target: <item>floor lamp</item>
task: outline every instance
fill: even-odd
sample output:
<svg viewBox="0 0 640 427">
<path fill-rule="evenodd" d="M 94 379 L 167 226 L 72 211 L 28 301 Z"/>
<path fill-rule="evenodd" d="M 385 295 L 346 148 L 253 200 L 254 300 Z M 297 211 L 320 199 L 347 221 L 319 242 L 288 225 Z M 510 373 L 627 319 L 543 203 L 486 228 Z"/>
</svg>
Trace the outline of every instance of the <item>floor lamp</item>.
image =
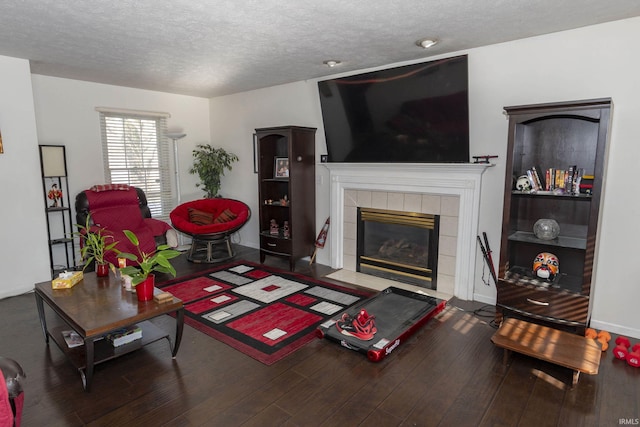
<svg viewBox="0 0 640 427">
<path fill-rule="evenodd" d="M 181 203 L 181 193 L 179 173 L 179 165 L 178 148 L 177 141 L 185 137 L 186 133 L 170 132 L 165 135 L 173 141 L 174 155 L 174 165 L 175 181 L 177 193 L 177 202 L 176 206 L 179 206 Z M 180 247 L 184 245 L 183 239 L 183 235 L 179 232 L 179 245 Z"/>
</svg>

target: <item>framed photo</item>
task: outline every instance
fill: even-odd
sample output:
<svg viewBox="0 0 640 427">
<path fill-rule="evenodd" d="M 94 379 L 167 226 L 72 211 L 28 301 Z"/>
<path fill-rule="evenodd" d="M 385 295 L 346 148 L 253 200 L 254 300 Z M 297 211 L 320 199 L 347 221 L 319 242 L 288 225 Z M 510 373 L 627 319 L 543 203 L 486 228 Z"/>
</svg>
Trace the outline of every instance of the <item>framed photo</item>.
<svg viewBox="0 0 640 427">
<path fill-rule="evenodd" d="M 274 174 L 274 178 L 289 178 L 289 159 L 286 157 L 275 157 Z"/>
</svg>

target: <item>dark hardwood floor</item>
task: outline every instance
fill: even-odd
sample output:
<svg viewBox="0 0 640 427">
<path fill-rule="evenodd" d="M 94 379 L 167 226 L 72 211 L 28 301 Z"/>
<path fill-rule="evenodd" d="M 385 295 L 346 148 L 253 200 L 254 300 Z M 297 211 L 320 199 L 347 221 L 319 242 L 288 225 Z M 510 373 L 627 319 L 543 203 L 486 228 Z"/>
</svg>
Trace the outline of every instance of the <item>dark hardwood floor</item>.
<svg viewBox="0 0 640 427">
<path fill-rule="evenodd" d="M 40 328 L 33 293 L 0 300 L 0 355 L 18 360 L 26 372 L 23 426 L 276 426 L 353 426 L 362 425 L 397 426 L 612 426 L 637 423 L 640 416 L 640 371 L 614 358 L 611 351 L 604 352 L 598 376 L 582 375 L 577 386 L 571 389 L 571 374 L 569 370 L 514 353 L 508 368 L 502 365 L 502 352 L 489 340 L 496 329 L 491 325 L 493 306 L 480 310 L 481 304 L 452 300 L 447 309 L 380 363 L 369 362 L 366 357 L 325 340 L 314 340 L 299 351 L 268 367 L 186 325 L 178 357 L 173 361 L 166 340 L 154 343 L 138 351 L 97 366 L 91 393 L 84 393 L 78 373 L 53 343 L 46 345 Z M 327 267 L 300 261 L 297 272 L 318 277 L 332 271 Z M 239 247 L 237 259 L 258 260 L 258 250 Z M 267 256 L 266 264 L 286 269 L 287 261 Z M 166 316 L 154 322 L 173 331 L 174 319 Z M 180 260 L 178 270 L 210 268 Z"/>
</svg>

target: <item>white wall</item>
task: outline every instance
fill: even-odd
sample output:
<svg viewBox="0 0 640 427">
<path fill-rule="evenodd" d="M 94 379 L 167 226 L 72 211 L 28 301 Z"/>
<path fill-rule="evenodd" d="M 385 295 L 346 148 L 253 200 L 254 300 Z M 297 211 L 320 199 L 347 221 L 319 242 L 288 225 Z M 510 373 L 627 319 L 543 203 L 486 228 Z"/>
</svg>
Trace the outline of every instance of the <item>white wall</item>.
<svg viewBox="0 0 640 427">
<path fill-rule="evenodd" d="M 636 247 L 640 241 L 640 227 L 635 225 L 640 208 L 640 200 L 629 197 L 640 149 L 637 142 L 635 121 L 640 117 L 640 86 L 637 71 L 640 67 L 640 58 L 632 53 L 636 51 L 635 41 L 640 39 L 640 17 L 616 22 L 454 53 L 448 55 L 469 54 L 471 155 L 499 155 L 495 167 L 489 169 L 483 176 L 479 230 L 487 232 L 494 254 L 499 253 L 508 122 L 503 114 L 503 106 L 607 97 L 611 97 L 615 104 L 611 134 L 611 150 L 602 214 L 600 250 L 595 277 L 596 286 L 592 326 L 640 338 L 640 318 L 637 314 L 637 303 L 640 299 L 640 289 L 634 267 Z M 316 153 L 326 153 L 325 142 L 316 84 L 314 80 L 211 99 L 211 117 L 213 140 L 226 147 L 233 148 L 241 158 L 242 168 L 228 177 L 222 185 L 226 192 L 249 203 L 257 217 L 257 177 L 246 173 L 252 169 L 251 133 L 254 128 L 292 124 L 318 128 Z M 317 230 L 329 214 L 329 191 L 328 174 L 322 166 L 317 166 Z M 478 250 L 476 263 L 475 300 L 495 304 L 495 285 L 486 286 L 481 279 L 483 272 L 483 260 Z M 245 244 L 257 245 L 257 222 L 255 218 L 243 233 Z M 318 254 L 318 263 L 329 264 L 328 245 Z"/>
<path fill-rule="evenodd" d="M 3 183 L 0 187 L 0 269 L 3 273 L 0 280 L 0 298 L 25 292 L 33 288 L 34 283 L 49 278 L 49 260 L 45 216 L 45 208 L 40 170 L 38 146 L 30 70 L 28 61 L 0 56 L 0 128 L 5 153 L 0 155 L 0 178 Z"/>
<path fill-rule="evenodd" d="M 254 173 L 253 153 L 253 134 L 256 128 L 290 125 L 313 127 L 318 128 L 318 134 L 323 135 L 319 101 L 315 85 L 303 82 L 285 85 L 211 99 L 211 113 L 212 143 L 216 146 L 221 146 L 237 155 L 240 159 L 231 172 L 227 172 L 222 180 L 221 192 L 223 196 L 236 198 L 248 204 L 252 211 L 252 219 L 240 232 L 237 241 L 246 246 L 259 248 L 258 219 L 258 187 L 257 174 Z M 328 188 L 319 187 L 318 191 L 325 192 L 316 198 L 320 203 L 328 204 Z M 322 226 L 328 214 L 328 210 L 317 215 L 316 221 Z M 324 264 L 329 264 L 328 255 L 317 259 Z M 326 152 L 320 150 L 323 144 L 317 143 L 316 152 Z M 319 207 L 319 212 L 328 207 Z"/>
<path fill-rule="evenodd" d="M 203 193 L 195 187 L 198 177 L 187 173 L 192 164 L 192 151 L 196 144 L 210 143 L 209 108 L 207 99 L 72 80 L 38 75 L 32 75 L 38 136 L 41 144 L 57 144 L 66 146 L 70 192 L 72 196 L 72 204 L 77 193 L 93 185 L 105 182 L 100 135 L 99 113 L 95 111 L 95 107 L 106 107 L 147 111 L 165 112 L 171 115 L 167 120 L 169 130 L 181 130 L 188 135 L 178 142 L 179 169 L 181 173 L 181 192 L 183 200 L 202 197 Z"/>
<path fill-rule="evenodd" d="M 139 110 L 168 112 L 172 115 L 168 120 L 169 128 L 181 128 L 188 134 L 179 144 L 182 195 L 184 199 L 203 196 L 195 187 L 196 177 L 186 173 L 192 162 L 191 151 L 197 143 L 208 143 L 210 136 L 208 99 L 191 97 L 35 75 L 31 76 L 28 61 L 0 57 L 0 123 L 6 153 L 0 156 L 0 175 L 5 183 L 0 190 L 2 205 L 2 221 L 0 225 L 0 269 L 16 274 L 5 274 L 0 284 L 0 298 L 30 290 L 36 282 L 50 280 L 49 262 L 42 182 L 40 176 L 38 144 L 66 145 L 69 184 L 72 206 L 76 194 L 94 184 L 104 183 L 99 120 L 95 107 L 113 107 Z"/>
</svg>

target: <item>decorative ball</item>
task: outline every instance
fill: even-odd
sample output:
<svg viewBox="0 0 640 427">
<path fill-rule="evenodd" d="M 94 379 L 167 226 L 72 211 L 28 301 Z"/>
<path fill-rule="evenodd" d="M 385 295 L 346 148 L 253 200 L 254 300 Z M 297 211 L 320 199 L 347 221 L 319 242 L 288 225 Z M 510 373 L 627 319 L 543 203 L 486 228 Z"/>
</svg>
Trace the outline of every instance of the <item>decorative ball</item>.
<svg viewBox="0 0 640 427">
<path fill-rule="evenodd" d="M 547 252 L 543 252 L 538 254 L 535 258 L 533 264 L 533 270 L 537 277 L 548 280 L 548 281 L 552 281 L 559 272 L 559 261 L 556 255 Z"/>
<path fill-rule="evenodd" d="M 527 176 L 523 175 L 517 178 L 515 186 L 516 190 L 523 191 L 527 191 L 531 190 L 531 184 Z"/>
<path fill-rule="evenodd" d="M 551 219 L 544 219 L 544 218 L 536 221 L 533 228 L 533 232 L 535 236 L 539 239 L 544 240 L 550 240 L 554 239 L 559 236 L 560 230 L 559 224 L 555 220 Z"/>
</svg>

